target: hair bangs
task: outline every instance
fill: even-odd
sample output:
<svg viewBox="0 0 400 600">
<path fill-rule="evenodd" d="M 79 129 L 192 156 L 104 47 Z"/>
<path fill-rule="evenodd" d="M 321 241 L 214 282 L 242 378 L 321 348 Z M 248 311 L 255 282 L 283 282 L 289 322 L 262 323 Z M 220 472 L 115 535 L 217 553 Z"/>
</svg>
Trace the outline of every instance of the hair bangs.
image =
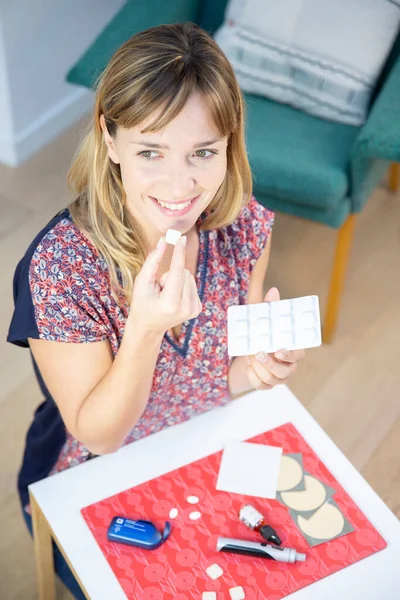
<svg viewBox="0 0 400 600">
<path fill-rule="evenodd" d="M 167 98 L 164 104 L 161 106 L 154 107 L 150 114 L 155 114 L 154 119 L 142 129 L 142 133 L 151 133 L 162 130 L 166 126 L 182 111 L 190 96 L 196 89 L 196 82 L 190 76 L 181 81 L 177 79 L 165 90 Z"/>
</svg>

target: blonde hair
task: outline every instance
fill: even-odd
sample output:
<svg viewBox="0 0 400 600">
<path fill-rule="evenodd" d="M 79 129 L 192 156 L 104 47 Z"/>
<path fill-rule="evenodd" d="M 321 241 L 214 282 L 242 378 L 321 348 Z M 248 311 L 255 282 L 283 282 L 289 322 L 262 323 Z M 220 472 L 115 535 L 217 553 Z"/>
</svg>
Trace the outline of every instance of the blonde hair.
<svg viewBox="0 0 400 600">
<path fill-rule="evenodd" d="M 221 135 L 228 138 L 226 176 L 210 205 L 202 225 L 204 229 L 220 228 L 233 222 L 251 195 L 251 174 L 245 146 L 244 129 L 244 102 L 231 65 L 217 44 L 204 30 L 192 23 L 158 26 L 136 34 L 117 50 L 99 80 L 96 93 L 93 120 L 77 152 L 68 175 L 68 183 L 78 197 L 69 207 L 74 222 L 90 240 L 107 263 L 114 297 L 121 303 L 123 297 L 129 301 L 135 277 L 143 265 L 146 255 L 146 241 L 140 228 L 125 208 L 125 196 L 119 167 L 108 156 L 100 121 L 102 114 L 109 132 L 114 138 L 118 127 L 131 128 L 141 123 L 162 108 L 161 115 L 143 131 L 150 132 L 161 130 L 178 115 L 193 92 L 201 93 Z"/>
</svg>

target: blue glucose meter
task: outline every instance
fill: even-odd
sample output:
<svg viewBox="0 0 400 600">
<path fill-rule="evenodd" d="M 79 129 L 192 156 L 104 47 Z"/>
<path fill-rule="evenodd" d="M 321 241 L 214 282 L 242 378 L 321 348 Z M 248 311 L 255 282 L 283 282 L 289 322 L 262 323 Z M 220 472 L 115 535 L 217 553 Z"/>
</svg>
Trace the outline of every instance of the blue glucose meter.
<svg viewBox="0 0 400 600">
<path fill-rule="evenodd" d="M 107 533 L 107 540 L 130 545 L 149 550 L 159 547 L 169 537 L 171 530 L 171 524 L 166 521 L 163 534 L 156 528 L 152 522 L 144 520 L 132 520 L 124 517 L 116 516 L 112 520 Z"/>
</svg>

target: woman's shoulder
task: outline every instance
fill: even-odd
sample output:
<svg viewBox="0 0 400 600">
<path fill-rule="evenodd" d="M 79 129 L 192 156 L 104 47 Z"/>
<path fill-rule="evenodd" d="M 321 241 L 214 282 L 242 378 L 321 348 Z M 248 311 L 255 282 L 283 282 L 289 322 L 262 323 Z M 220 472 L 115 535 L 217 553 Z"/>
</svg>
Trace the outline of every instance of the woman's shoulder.
<svg viewBox="0 0 400 600">
<path fill-rule="evenodd" d="M 243 206 L 241 211 L 233 223 L 229 226 L 232 230 L 237 231 L 257 229 L 266 224 L 272 227 L 274 220 L 274 212 L 261 204 L 257 200 L 254 196 L 251 196 L 250 200 Z"/>
<path fill-rule="evenodd" d="M 55 259 L 66 260 L 70 256 L 77 252 L 83 257 L 90 259 L 97 258 L 97 251 L 85 235 L 79 229 L 73 221 L 68 208 L 65 208 L 55 215 L 34 239 L 27 250 L 26 255 L 34 260 L 40 260 L 45 253 L 51 253 Z"/>
<path fill-rule="evenodd" d="M 42 278 L 46 274 L 54 274 L 60 270 L 70 273 L 74 273 L 75 278 L 79 273 L 89 272 L 89 270 L 104 271 L 106 267 L 105 262 L 89 239 L 80 230 L 74 222 L 67 207 L 55 215 L 39 232 L 31 242 L 17 267 L 16 274 L 22 271 L 29 272 L 31 277 L 33 272 L 40 273 Z"/>
<path fill-rule="evenodd" d="M 253 195 L 248 202 L 243 206 L 241 211 L 235 220 L 229 225 L 223 228 L 224 236 L 233 240 L 236 244 L 253 244 L 258 238 L 264 242 L 270 235 L 274 223 L 275 213 L 258 202 Z"/>
<path fill-rule="evenodd" d="M 107 265 L 94 246 L 74 222 L 68 209 L 66 209 L 57 214 L 42 231 L 31 248 L 29 263 L 29 276 L 31 288 L 35 281 L 43 287 L 47 283 L 59 290 L 64 289 L 73 289 L 76 295 L 83 293 L 92 293 L 101 288 L 105 294 L 108 288 Z"/>
<path fill-rule="evenodd" d="M 87 287 L 86 283 L 91 279 L 98 281 L 100 276 L 106 269 L 105 261 L 101 259 L 97 251 L 86 236 L 78 228 L 73 221 L 68 209 L 66 208 L 57 213 L 35 237 L 30 244 L 17 266 L 14 276 L 14 297 L 25 280 L 31 289 L 38 283 L 42 287 L 49 285 L 58 290 L 66 286 Z"/>
<path fill-rule="evenodd" d="M 68 209 L 64 209 L 57 214 L 35 237 L 17 266 L 13 281 L 14 311 L 7 340 L 23 347 L 28 346 L 28 338 L 37 338 L 64 341 L 89 341 L 106 338 L 106 332 L 102 318 L 98 317 L 102 309 L 100 298 L 108 295 L 108 278 L 103 276 L 105 271 L 103 263 L 95 249 L 74 223 Z"/>
<path fill-rule="evenodd" d="M 274 212 L 262 205 L 252 196 L 249 201 L 243 207 L 240 213 L 234 221 L 221 229 L 222 236 L 224 240 L 223 244 L 228 244 L 238 266 L 253 267 L 256 261 L 260 256 L 266 245 L 270 236 L 274 222 Z"/>
</svg>

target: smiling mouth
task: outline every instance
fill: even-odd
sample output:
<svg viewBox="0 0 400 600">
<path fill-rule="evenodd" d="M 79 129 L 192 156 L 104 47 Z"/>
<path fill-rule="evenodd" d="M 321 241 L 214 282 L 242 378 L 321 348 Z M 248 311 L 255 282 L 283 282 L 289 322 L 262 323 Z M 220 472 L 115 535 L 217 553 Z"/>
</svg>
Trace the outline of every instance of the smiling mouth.
<svg viewBox="0 0 400 600">
<path fill-rule="evenodd" d="M 183 210 L 191 205 L 192 202 L 196 200 L 199 196 L 200 195 L 198 195 L 187 201 L 179 203 L 169 203 L 154 197 L 150 197 L 154 200 L 163 208 L 165 208 L 172 211 L 179 211 Z"/>
</svg>

